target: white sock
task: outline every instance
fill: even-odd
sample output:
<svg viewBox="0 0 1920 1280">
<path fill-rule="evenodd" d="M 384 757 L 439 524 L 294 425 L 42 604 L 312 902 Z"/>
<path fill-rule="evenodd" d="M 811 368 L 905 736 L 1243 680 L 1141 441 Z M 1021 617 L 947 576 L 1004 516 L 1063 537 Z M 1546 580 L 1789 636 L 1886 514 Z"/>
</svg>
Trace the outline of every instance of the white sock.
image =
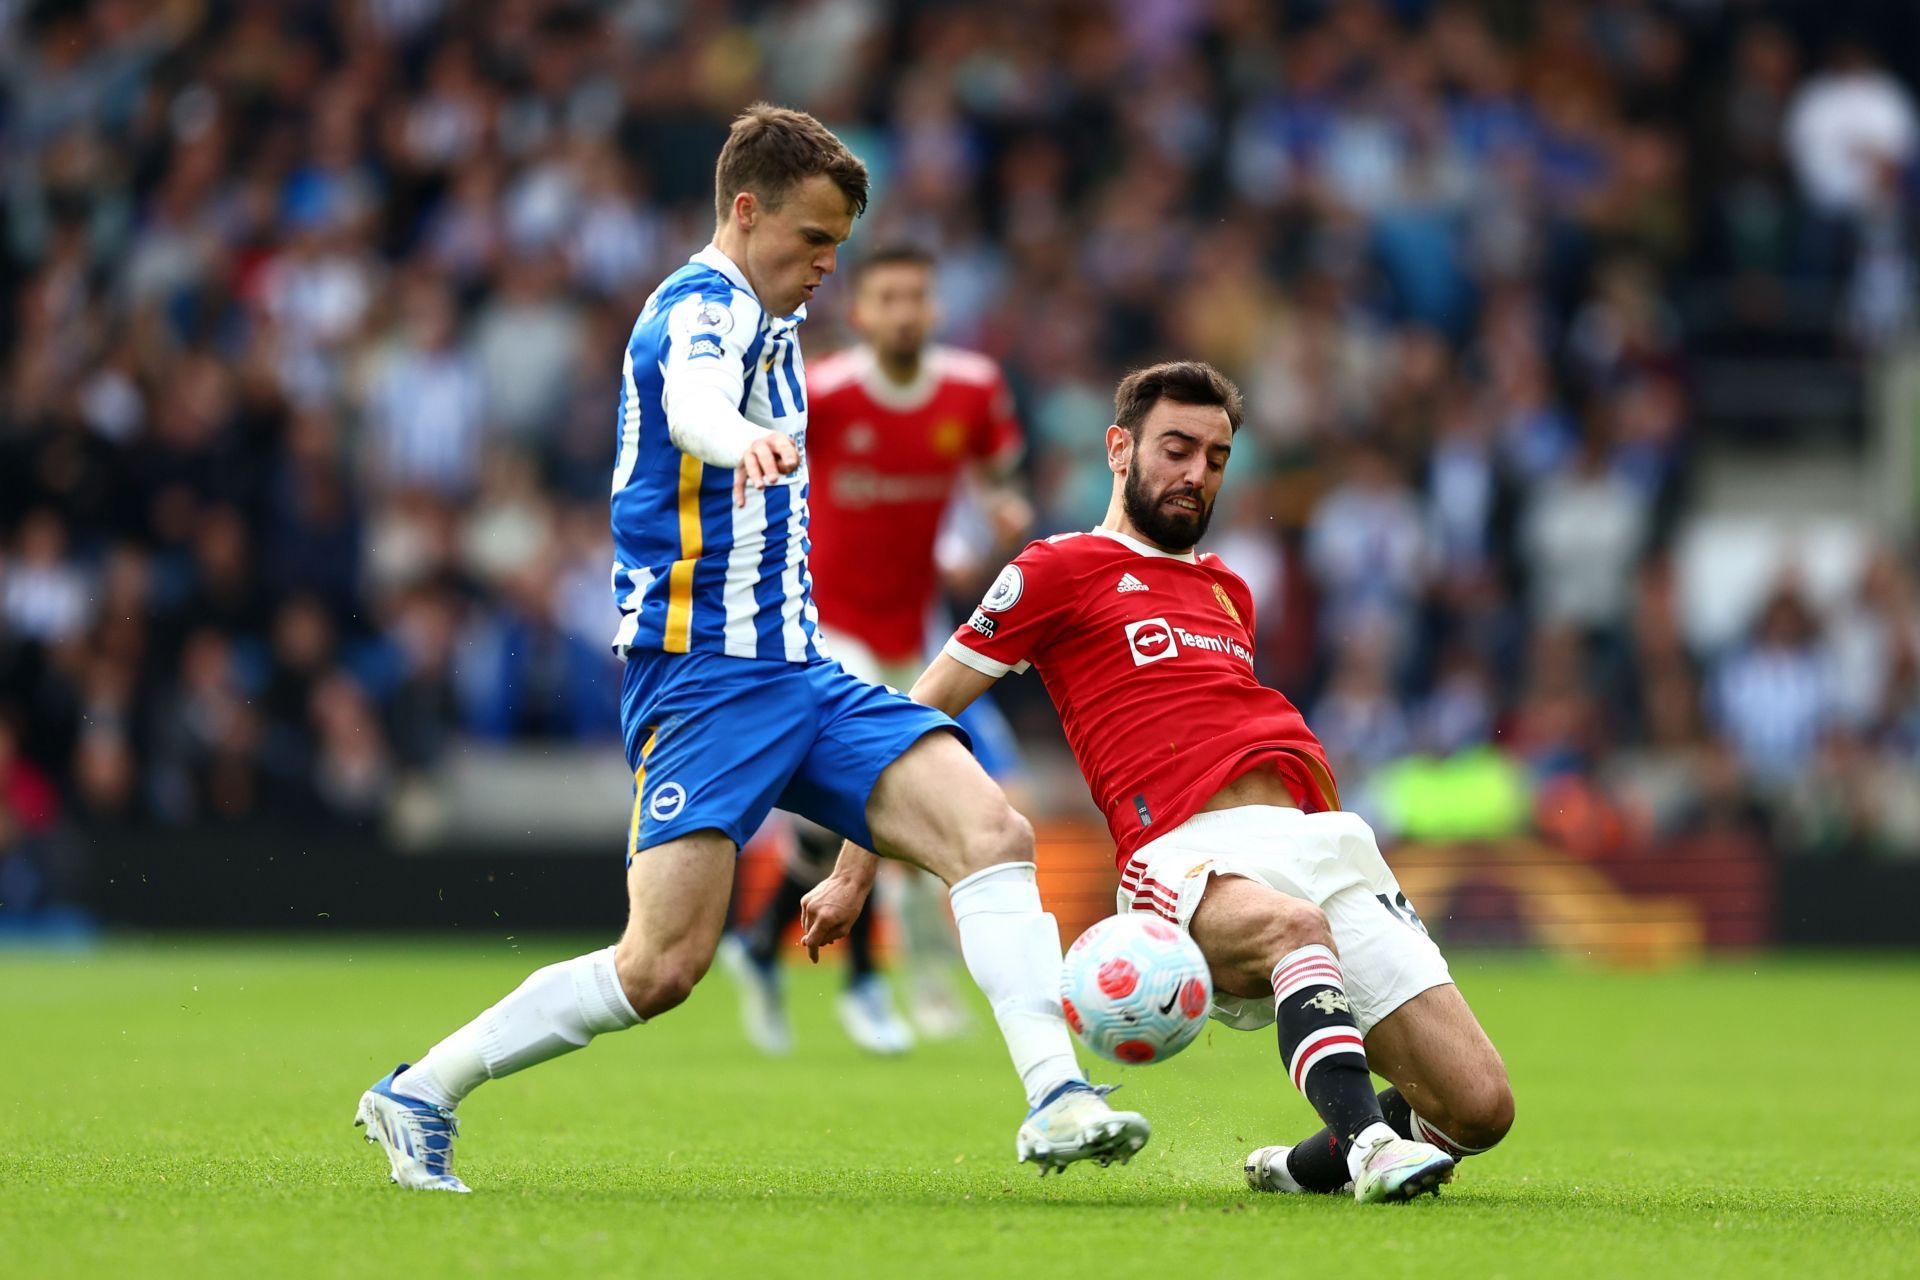
<svg viewBox="0 0 1920 1280">
<path fill-rule="evenodd" d="M 1276 1160 L 1269 1159 L 1266 1170 L 1269 1180 L 1275 1184 L 1278 1190 L 1284 1193 L 1304 1193 L 1305 1189 L 1292 1174 L 1288 1162 L 1291 1147 Z"/>
<path fill-rule="evenodd" d="M 966 877 L 952 886 L 949 894 L 967 968 L 991 1004 L 1031 1107 L 1066 1081 L 1082 1079 L 1060 1002 L 1059 989 L 1062 954 L 1056 920 L 1042 910 L 1033 862 L 1014 862 L 995 865 Z"/>
<path fill-rule="evenodd" d="M 485 1080 L 498 1078 L 585 1046 L 597 1034 L 623 1029 L 642 1022 L 625 997 L 614 964 L 613 946 L 539 969 L 509 995 L 439 1043 L 394 1082 L 395 1091 L 451 1109 Z"/>
<path fill-rule="evenodd" d="M 1351 1177 L 1357 1179 L 1362 1164 L 1374 1146 L 1381 1142 L 1395 1139 L 1399 1136 L 1388 1124 L 1377 1122 L 1367 1126 L 1356 1136 L 1348 1149 L 1346 1159 Z"/>
</svg>

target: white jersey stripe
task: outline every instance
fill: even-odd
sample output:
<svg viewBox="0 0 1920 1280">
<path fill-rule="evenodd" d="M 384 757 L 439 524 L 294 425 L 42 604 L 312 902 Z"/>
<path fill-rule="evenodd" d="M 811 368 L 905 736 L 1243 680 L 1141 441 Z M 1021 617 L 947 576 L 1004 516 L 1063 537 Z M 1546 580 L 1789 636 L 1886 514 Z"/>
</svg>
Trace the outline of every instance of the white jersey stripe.
<svg viewBox="0 0 1920 1280">
<path fill-rule="evenodd" d="M 622 362 L 623 392 L 620 448 L 612 483 L 612 492 L 617 494 L 630 480 L 639 457 L 639 442 L 641 419 L 641 401 L 634 375 L 632 346 L 630 342 L 625 349 Z"/>
<path fill-rule="evenodd" d="M 807 506 L 798 498 L 797 488 L 790 503 L 786 527 L 786 552 L 783 572 L 782 631 L 786 657 L 791 662 L 805 662 L 808 657 L 808 640 L 802 617 L 806 597 L 800 588 L 805 544 L 804 518 Z"/>
<path fill-rule="evenodd" d="M 732 514 L 733 540 L 729 551 L 723 593 L 725 652 L 733 657 L 758 657 L 757 603 L 755 598 L 767 526 L 767 499 L 765 490 L 748 487 L 744 505 L 734 507 Z"/>
</svg>

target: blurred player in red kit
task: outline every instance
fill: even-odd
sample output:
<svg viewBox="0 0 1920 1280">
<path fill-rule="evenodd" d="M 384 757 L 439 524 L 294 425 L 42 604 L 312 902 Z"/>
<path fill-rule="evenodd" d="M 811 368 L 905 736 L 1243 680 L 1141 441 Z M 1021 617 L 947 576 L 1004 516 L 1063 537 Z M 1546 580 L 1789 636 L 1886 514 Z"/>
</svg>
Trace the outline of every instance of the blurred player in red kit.
<svg viewBox="0 0 1920 1280">
<path fill-rule="evenodd" d="M 1117 847 L 1119 910 L 1152 912 L 1189 931 L 1213 970 L 1216 1018 L 1242 1030 L 1277 1024 L 1283 1069 L 1327 1127 L 1296 1145 L 1261 1147 L 1246 1157 L 1245 1176 L 1256 1191 L 1351 1191 L 1362 1202 L 1408 1199 L 1450 1179 L 1457 1160 L 1496 1144 L 1512 1124 L 1512 1099 L 1504 1067 L 1360 817 L 1342 810 L 1322 746 L 1289 700 L 1253 675 L 1254 603 L 1245 583 L 1216 557 L 1192 551 L 1206 529 L 1243 412 L 1238 388 L 1206 364 L 1179 361 L 1138 371 L 1121 382 L 1106 445 L 1114 492 L 1101 527 L 1030 544 L 1011 562 L 912 689 L 913 698 L 953 714 L 1008 673 L 1038 668 Z M 874 856 L 849 843 L 832 873 L 802 903 L 810 948 L 840 936 L 872 879 Z M 1394 1084 L 1376 1097 L 1369 1067 Z"/>
<path fill-rule="evenodd" d="M 871 252 L 855 268 L 851 321 L 861 343 L 814 363 L 808 373 L 812 591 L 822 635 L 833 658 L 861 679 L 905 689 L 952 626 L 939 605 L 943 582 L 974 592 L 985 583 L 979 567 L 995 565 L 1027 533 L 1032 509 L 1009 482 L 1024 444 L 1011 395 L 995 362 L 984 356 L 929 341 L 936 321 L 934 258 L 918 246 L 897 245 Z M 751 1041 L 769 1053 L 785 1053 L 792 1043 L 774 956 L 781 935 L 798 916 L 801 897 L 830 869 L 841 837 L 795 818 L 795 840 L 775 896 L 722 952 L 741 989 L 743 1023 Z M 912 995 L 908 1005 L 923 1034 L 942 1038 L 964 1031 L 967 1017 L 950 978 L 959 961 L 939 885 L 922 874 L 889 879 Z M 849 1037 L 871 1052 L 898 1053 L 912 1046 L 914 1033 L 897 1011 L 872 955 L 872 911 L 864 912 L 850 934 L 849 983 L 837 1006 Z M 963 722 L 984 765 L 1004 786 L 1018 765 L 1010 734 L 990 703 L 982 702 Z M 968 523 L 978 528 L 971 539 L 958 529 Z"/>
</svg>

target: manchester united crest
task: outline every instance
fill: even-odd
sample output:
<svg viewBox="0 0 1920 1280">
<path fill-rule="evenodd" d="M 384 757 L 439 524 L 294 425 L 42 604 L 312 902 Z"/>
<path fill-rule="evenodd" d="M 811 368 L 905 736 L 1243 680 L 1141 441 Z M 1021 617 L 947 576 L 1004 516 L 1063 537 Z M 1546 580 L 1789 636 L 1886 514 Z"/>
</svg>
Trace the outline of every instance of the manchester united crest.
<svg viewBox="0 0 1920 1280">
<path fill-rule="evenodd" d="M 1241 623 L 1241 618 L 1229 596 L 1219 584 L 1215 583 L 1212 588 L 1215 598 L 1227 614 L 1236 624 Z"/>
<path fill-rule="evenodd" d="M 932 443 L 936 452 L 945 457 L 957 457 L 964 451 L 966 444 L 966 427 L 961 421 L 954 419 L 944 419 L 933 428 Z"/>
</svg>

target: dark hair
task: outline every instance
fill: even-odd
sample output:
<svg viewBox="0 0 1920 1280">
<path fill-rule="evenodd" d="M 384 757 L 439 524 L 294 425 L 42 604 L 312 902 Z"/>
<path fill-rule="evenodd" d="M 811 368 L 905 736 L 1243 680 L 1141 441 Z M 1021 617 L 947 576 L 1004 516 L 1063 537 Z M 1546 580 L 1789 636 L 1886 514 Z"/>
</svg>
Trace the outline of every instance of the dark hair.
<svg viewBox="0 0 1920 1280">
<path fill-rule="evenodd" d="M 932 251 L 922 246 L 907 242 L 889 242 L 860 257 L 853 273 L 853 279 L 856 283 L 870 271 L 880 267 L 896 265 L 910 265 L 930 269 L 936 264 L 936 258 Z"/>
<path fill-rule="evenodd" d="M 1222 407 L 1226 412 L 1232 429 L 1237 432 L 1244 418 L 1244 403 L 1241 393 L 1235 384 L 1207 363 L 1198 361 L 1170 361 L 1133 371 L 1120 382 L 1115 395 L 1115 423 L 1127 429 L 1136 442 L 1140 439 L 1142 425 L 1153 407 L 1163 399 L 1180 404 Z"/>
<path fill-rule="evenodd" d="M 857 217 L 865 211 L 870 183 L 865 165 L 824 125 L 810 114 L 761 102 L 748 107 L 734 121 L 716 166 L 716 216 L 724 223 L 737 193 L 749 190 L 769 209 L 778 209 L 798 183 L 817 174 L 829 177 L 846 197 Z"/>
</svg>

